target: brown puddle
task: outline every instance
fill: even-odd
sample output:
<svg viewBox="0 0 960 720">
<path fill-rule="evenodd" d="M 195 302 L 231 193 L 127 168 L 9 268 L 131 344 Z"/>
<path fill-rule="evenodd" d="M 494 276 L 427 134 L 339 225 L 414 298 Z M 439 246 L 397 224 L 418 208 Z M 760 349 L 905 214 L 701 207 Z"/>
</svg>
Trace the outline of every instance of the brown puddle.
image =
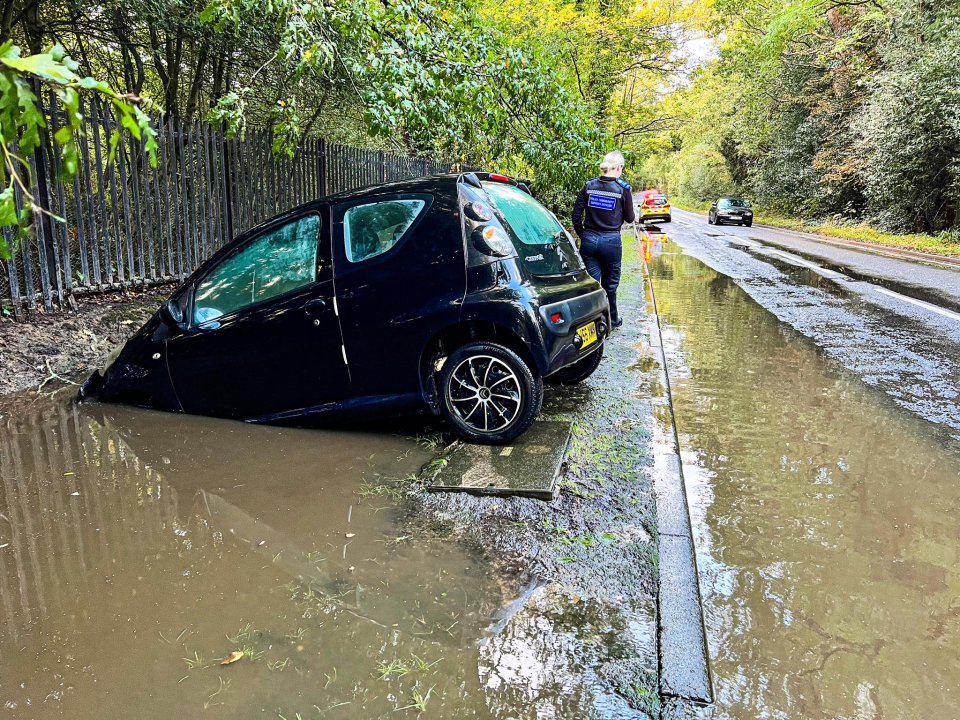
<svg viewBox="0 0 960 720">
<path fill-rule="evenodd" d="M 695 534 L 719 718 L 952 718 L 960 716 L 960 566 L 960 450 L 939 428 L 896 406 L 881 390 L 873 389 L 825 359 L 809 341 L 797 335 L 747 296 L 734 282 L 668 245 L 668 252 L 653 259 L 652 270 L 663 327 Z"/>
<path fill-rule="evenodd" d="M 479 559 L 456 544 L 404 524 L 400 502 L 390 494 L 432 454 L 409 438 L 381 434 L 278 429 L 119 407 L 41 402 L 0 420 L 0 703 L 8 718 L 340 718 L 415 717 L 423 704 L 425 717 L 487 717 L 522 711 L 527 701 L 511 688 L 483 687 L 487 652 L 480 642 L 505 598 Z M 219 662 L 231 652 L 245 653 L 237 662 L 223 667 Z"/>
</svg>

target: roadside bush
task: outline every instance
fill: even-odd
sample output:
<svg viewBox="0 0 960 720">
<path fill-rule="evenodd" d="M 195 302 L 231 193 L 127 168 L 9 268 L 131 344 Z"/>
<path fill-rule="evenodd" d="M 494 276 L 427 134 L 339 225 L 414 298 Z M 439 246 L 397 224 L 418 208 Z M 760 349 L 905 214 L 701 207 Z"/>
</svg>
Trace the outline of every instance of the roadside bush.
<svg viewBox="0 0 960 720">
<path fill-rule="evenodd" d="M 885 68 L 875 78 L 872 95 L 857 126 L 860 137 L 860 149 L 866 159 L 863 177 L 870 210 L 879 224 L 892 229 L 937 231 L 955 223 L 960 202 L 960 83 L 956 78 L 960 64 L 960 12 L 954 6 L 931 18 L 910 6 L 893 22 L 890 37 L 884 48 Z"/>
</svg>

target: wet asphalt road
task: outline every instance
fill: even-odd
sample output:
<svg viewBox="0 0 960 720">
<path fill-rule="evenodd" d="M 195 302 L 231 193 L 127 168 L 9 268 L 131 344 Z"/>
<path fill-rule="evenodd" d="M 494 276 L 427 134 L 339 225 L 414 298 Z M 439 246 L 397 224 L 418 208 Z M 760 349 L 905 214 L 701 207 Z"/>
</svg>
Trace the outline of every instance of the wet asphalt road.
<svg viewBox="0 0 960 720">
<path fill-rule="evenodd" d="M 925 262 L 842 247 L 830 241 L 820 241 L 812 234 L 765 226 L 742 227 L 737 225 L 709 226 L 705 215 L 674 209 L 674 224 L 701 229 L 714 234 L 728 234 L 733 237 L 761 242 L 802 256 L 812 262 L 860 279 L 871 279 L 888 286 L 898 287 L 910 296 L 916 296 L 960 312 L 960 262 L 945 258 L 943 263 Z"/>
<path fill-rule="evenodd" d="M 811 339 L 826 356 L 892 397 L 898 405 L 935 424 L 935 432 L 960 440 L 960 313 L 952 308 L 960 306 L 960 271 L 819 244 L 798 233 L 756 227 L 710 226 L 703 215 L 675 210 L 673 223 L 647 228 L 655 239 L 659 231 L 710 267 L 732 278 L 751 298 L 796 331 Z M 788 241 L 796 250 L 786 251 Z"/>
</svg>

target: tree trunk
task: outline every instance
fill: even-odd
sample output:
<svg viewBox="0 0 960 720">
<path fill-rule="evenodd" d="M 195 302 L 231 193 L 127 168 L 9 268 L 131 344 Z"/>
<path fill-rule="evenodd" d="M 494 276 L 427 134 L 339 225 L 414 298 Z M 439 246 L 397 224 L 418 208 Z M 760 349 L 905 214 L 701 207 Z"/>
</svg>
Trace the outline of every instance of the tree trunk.
<svg viewBox="0 0 960 720">
<path fill-rule="evenodd" d="M 40 22 L 39 16 L 40 6 L 40 0 L 30 0 L 23 15 L 24 29 L 27 41 L 31 54 L 37 54 L 42 52 L 44 44 L 43 39 L 43 28 Z"/>
<path fill-rule="evenodd" d="M 204 42 L 201 47 L 196 61 L 196 65 L 191 83 L 184 115 L 186 119 L 192 121 L 194 114 L 195 114 L 204 71 L 207 61 L 209 46 L 209 42 Z"/>
</svg>

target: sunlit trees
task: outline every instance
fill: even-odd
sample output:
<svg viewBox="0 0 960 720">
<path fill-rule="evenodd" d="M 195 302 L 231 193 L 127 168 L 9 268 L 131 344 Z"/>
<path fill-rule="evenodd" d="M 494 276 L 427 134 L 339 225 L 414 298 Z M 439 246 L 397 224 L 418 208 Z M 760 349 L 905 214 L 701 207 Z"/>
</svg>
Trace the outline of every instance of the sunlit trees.
<svg viewBox="0 0 960 720">
<path fill-rule="evenodd" d="M 716 4 L 703 2 L 698 27 L 719 37 L 719 57 L 694 74 L 689 85 L 667 101 L 683 121 L 684 128 L 673 134 L 682 141 L 665 148 L 653 162 L 672 169 L 676 192 L 700 200 L 703 187 L 690 185 L 704 176 L 679 171 L 695 161 L 689 153 L 704 154 L 703 143 L 722 155 L 734 190 L 744 192 L 770 208 L 807 217 L 871 220 L 892 229 L 935 231 L 956 224 L 960 195 L 958 188 L 960 84 L 956 72 L 960 58 L 960 6 L 955 3 L 931 3 L 920 0 L 893 0 L 860 2 L 796 0 L 717 0 Z M 718 186 L 713 195 L 732 189 Z"/>
</svg>

